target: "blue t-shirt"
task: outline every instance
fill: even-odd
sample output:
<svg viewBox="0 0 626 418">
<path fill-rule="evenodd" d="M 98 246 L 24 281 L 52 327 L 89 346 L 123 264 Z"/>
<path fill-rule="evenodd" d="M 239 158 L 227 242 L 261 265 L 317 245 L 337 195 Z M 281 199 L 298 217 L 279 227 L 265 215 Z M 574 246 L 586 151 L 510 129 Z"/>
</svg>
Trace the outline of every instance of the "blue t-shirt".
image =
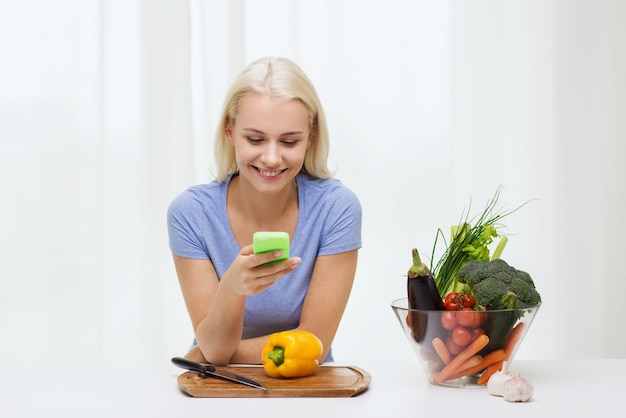
<svg viewBox="0 0 626 418">
<path fill-rule="evenodd" d="M 280 279 L 263 292 L 246 298 L 242 338 L 251 338 L 298 327 L 303 303 L 317 257 L 341 253 L 360 248 L 362 215 L 360 203 L 356 195 L 337 179 L 313 179 L 304 174 L 299 174 L 296 179 L 298 191 L 299 209 L 297 225 L 290 244 L 290 256 L 299 256 L 303 260 L 296 270 Z M 188 258 L 211 260 L 220 279 L 240 250 L 229 224 L 226 202 L 228 186 L 234 175 L 230 175 L 224 183 L 215 182 L 193 186 L 175 198 L 169 206 L 167 217 L 170 250 L 176 255 Z M 333 360 L 330 355 L 326 361 Z"/>
</svg>

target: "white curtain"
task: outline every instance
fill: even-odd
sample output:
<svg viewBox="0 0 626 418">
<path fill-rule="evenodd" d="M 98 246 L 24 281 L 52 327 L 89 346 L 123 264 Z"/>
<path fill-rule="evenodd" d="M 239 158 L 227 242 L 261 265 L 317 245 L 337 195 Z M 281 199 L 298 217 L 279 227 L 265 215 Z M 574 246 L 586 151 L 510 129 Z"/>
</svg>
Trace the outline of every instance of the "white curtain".
<svg viewBox="0 0 626 418">
<path fill-rule="evenodd" d="M 429 256 L 437 228 L 447 229 L 467 210 L 478 214 L 499 185 L 503 186 L 500 205 L 510 207 L 535 199 L 505 220 L 511 238 L 502 258 L 533 275 L 544 301 L 517 358 L 592 357 L 626 357 L 626 337 L 622 335 L 619 295 L 626 293 L 621 257 L 626 191 L 626 3 L 618 0 L 445 1 L 425 0 L 242 0 L 82 1 L 0 0 L 0 238 L 0 364 L 28 363 L 34 359 L 67 363 L 162 363 L 185 351 L 193 336 L 166 245 L 165 211 L 170 200 L 189 185 L 210 180 L 212 137 L 225 91 L 235 74 L 248 62 L 263 55 L 284 55 L 297 61 L 316 84 L 330 121 L 332 161 L 340 179 L 359 195 L 364 210 L 363 245 L 354 289 L 334 346 L 338 362 L 355 362 L 414 357 L 388 304 L 405 295 L 405 278 L 412 246 Z"/>
<path fill-rule="evenodd" d="M 69 1 L 32 1 L 0 3 L 0 181 L 3 196 L 0 208 L 2 247 L 0 251 L 0 363 L 28 363 L 34 360 L 67 363 L 93 361 L 108 363 L 161 362 L 187 348 L 192 338 L 167 246 L 165 212 L 169 199 L 193 181 L 190 84 L 189 4 L 185 2 Z"/>
</svg>

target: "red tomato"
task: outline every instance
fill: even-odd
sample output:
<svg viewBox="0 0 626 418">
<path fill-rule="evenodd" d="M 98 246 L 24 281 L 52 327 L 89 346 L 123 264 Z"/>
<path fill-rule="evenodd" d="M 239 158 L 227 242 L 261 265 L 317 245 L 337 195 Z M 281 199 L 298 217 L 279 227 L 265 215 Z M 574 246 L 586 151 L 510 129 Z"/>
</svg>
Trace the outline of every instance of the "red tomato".
<svg viewBox="0 0 626 418">
<path fill-rule="evenodd" d="M 449 292 L 445 297 L 443 303 L 445 311 L 446 310 L 454 311 L 458 310 L 460 306 L 459 303 L 459 294 L 456 292 Z"/>
<path fill-rule="evenodd" d="M 485 334 L 485 332 L 482 328 L 479 327 L 471 329 L 472 341 L 476 339 L 478 337 Z"/>
<path fill-rule="evenodd" d="M 458 297 L 458 301 L 461 308 L 469 308 L 474 309 L 475 305 L 475 299 L 472 295 L 468 294 L 463 294 Z"/>
<path fill-rule="evenodd" d="M 443 311 L 442 314 L 441 319 L 441 323 L 444 328 L 448 330 L 452 330 L 453 329 L 458 325 L 457 322 L 456 317 L 455 319 L 456 312 L 448 311 Z"/>
<path fill-rule="evenodd" d="M 458 299 L 459 295 L 459 293 L 457 292 L 450 292 L 445 296 L 444 300 L 454 299 Z"/>
<path fill-rule="evenodd" d="M 451 338 L 453 342 L 462 347 L 467 346 L 472 340 L 472 335 L 470 331 L 465 327 L 459 326 L 452 330 L 451 334 Z"/>
<path fill-rule="evenodd" d="M 464 309 L 458 312 L 456 318 L 457 322 L 460 326 L 467 327 L 471 327 L 474 323 L 475 319 L 475 315 L 474 311 L 470 308 L 464 308 Z"/>
<path fill-rule="evenodd" d="M 455 343 L 451 337 L 448 337 L 446 341 L 446 346 L 450 354 L 454 356 L 458 355 L 463 349 L 464 347 L 459 345 Z"/>
<path fill-rule="evenodd" d="M 484 322 L 485 318 L 485 312 L 483 311 L 474 311 L 474 322 L 472 325 L 473 328 L 477 328 L 481 327 Z"/>
</svg>

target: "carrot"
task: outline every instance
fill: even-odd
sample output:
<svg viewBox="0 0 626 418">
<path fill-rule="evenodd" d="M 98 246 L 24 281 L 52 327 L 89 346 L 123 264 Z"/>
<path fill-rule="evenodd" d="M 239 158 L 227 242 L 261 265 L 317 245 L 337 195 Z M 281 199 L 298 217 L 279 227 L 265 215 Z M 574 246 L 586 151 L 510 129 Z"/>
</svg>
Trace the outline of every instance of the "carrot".
<svg viewBox="0 0 626 418">
<path fill-rule="evenodd" d="M 514 350 L 521 337 L 524 326 L 524 322 L 518 322 L 512 329 L 506 339 L 502 347 L 505 354 L 504 359 L 498 361 L 485 369 L 485 372 L 481 375 L 477 381 L 477 384 L 486 385 L 489 379 L 493 374 L 501 369 L 504 361 L 509 361 Z"/>
<path fill-rule="evenodd" d="M 442 369 L 434 378 L 434 382 L 437 383 L 448 380 L 450 376 L 458 370 L 461 365 L 471 357 L 475 355 L 487 345 L 489 341 L 489 337 L 486 335 L 481 335 L 475 339 L 447 364 Z"/>
<path fill-rule="evenodd" d="M 461 365 L 459 367 L 454 374 L 458 377 L 467 375 L 466 371 L 475 367 L 476 367 L 483 362 L 483 356 L 476 354 L 467 360 Z M 451 377 L 447 380 L 449 380 L 455 377 Z"/>
<path fill-rule="evenodd" d="M 448 380 L 464 376 L 472 375 L 486 369 L 490 366 L 495 363 L 500 362 L 505 359 L 505 352 L 501 349 L 497 349 L 484 356 L 481 362 L 473 367 L 468 368 L 464 370 L 459 370 L 459 372 L 452 375 Z"/>
<path fill-rule="evenodd" d="M 505 360 L 509 360 L 515 347 L 519 341 L 524 327 L 524 323 L 522 322 L 517 323 L 510 332 L 505 341 L 502 348 L 503 348 L 506 354 Z"/>
<path fill-rule="evenodd" d="M 483 373 L 477 380 L 477 384 L 482 385 L 486 385 L 491 376 L 497 372 L 497 371 L 501 370 L 504 360 L 501 360 L 494 363 L 490 366 L 486 368 L 486 369 Z"/>
<path fill-rule="evenodd" d="M 451 356 L 448 349 L 447 348 L 446 344 L 443 342 L 441 338 L 437 337 L 435 337 L 432 342 L 432 344 L 436 352 L 444 363 L 446 366 L 451 360 Z"/>
</svg>

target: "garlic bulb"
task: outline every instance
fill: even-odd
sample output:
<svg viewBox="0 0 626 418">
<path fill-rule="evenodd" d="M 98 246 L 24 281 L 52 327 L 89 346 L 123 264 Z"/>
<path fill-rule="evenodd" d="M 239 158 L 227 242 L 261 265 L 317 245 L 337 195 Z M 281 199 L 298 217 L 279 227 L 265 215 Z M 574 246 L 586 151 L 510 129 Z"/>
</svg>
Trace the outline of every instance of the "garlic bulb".
<svg viewBox="0 0 626 418">
<path fill-rule="evenodd" d="M 508 361 L 504 361 L 502 365 L 500 370 L 493 374 L 489 379 L 487 383 L 487 387 L 489 394 L 496 396 L 502 396 L 502 384 L 507 380 L 512 377 L 508 371 Z"/>
<path fill-rule="evenodd" d="M 503 386 L 506 381 L 510 380 L 513 376 L 506 371 L 502 370 L 494 373 L 489 379 L 487 385 L 488 392 L 492 395 L 497 396 L 503 396 Z"/>
<path fill-rule="evenodd" d="M 525 379 L 518 375 L 515 375 L 508 379 L 502 383 L 502 395 L 504 399 L 510 402 L 526 402 L 530 400 L 533 394 L 533 386 Z"/>
</svg>

